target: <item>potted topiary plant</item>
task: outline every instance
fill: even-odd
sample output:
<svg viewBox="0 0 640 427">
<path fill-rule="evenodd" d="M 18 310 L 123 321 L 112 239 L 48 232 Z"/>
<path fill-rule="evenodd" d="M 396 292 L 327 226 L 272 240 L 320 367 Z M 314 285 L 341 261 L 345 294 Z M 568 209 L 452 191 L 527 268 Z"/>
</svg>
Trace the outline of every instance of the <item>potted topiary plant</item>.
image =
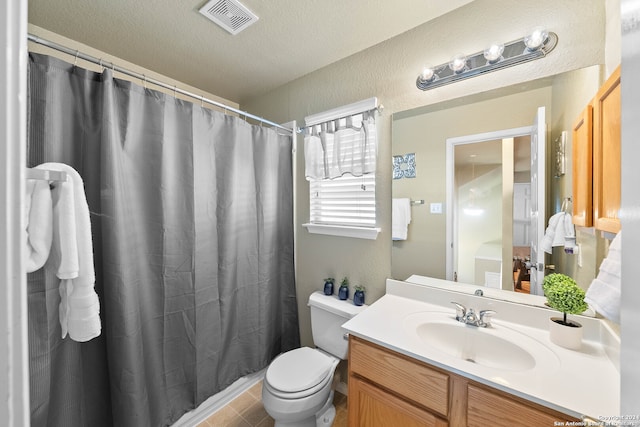
<svg viewBox="0 0 640 427">
<path fill-rule="evenodd" d="M 585 311 L 589 307 L 584 300 L 585 296 L 585 291 L 579 287 L 575 281 L 570 277 L 563 274 L 555 273 L 545 277 L 543 283 L 543 288 L 547 301 L 548 306 L 562 312 L 564 318 L 554 317 L 550 317 L 550 338 L 552 342 L 563 347 L 571 349 L 578 349 L 581 347 L 582 335 L 582 325 L 577 322 L 567 320 L 567 314 L 579 314 Z"/>
<path fill-rule="evenodd" d="M 334 285 L 335 279 L 333 278 L 325 278 L 324 281 L 324 294 L 327 295 L 333 295 L 334 289 Z"/>
<path fill-rule="evenodd" d="M 348 299 L 349 293 L 349 281 L 347 277 L 344 277 L 340 285 L 338 295 L 340 300 L 344 300 Z"/>
<path fill-rule="evenodd" d="M 364 304 L 365 300 L 365 295 L 364 290 L 365 292 L 365 287 L 360 285 L 354 287 L 355 290 L 353 298 L 353 303 L 357 306 L 361 306 Z"/>
</svg>

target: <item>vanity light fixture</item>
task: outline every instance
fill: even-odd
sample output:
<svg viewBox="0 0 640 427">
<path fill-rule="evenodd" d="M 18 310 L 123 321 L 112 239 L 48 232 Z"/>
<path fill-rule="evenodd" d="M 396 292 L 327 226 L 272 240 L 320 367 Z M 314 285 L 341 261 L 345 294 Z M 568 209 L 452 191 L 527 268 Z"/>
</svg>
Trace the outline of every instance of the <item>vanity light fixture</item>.
<svg viewBox="0 0 640 427">
<path fill-rule="evenodd" d="M 468 56 L 461 54 L 454 56 L 450 62 L 433 67 L 425 67 L 416 80 L 416 86 L 422 90 L 428 90 L 462 80 L 544 57 L 554 49 L 559 41 L 556 33 L 549 32 L 542 27 L 536 27 L 531 33 L 524 37 L 504 44 L 493 44 L 482 51 Z"/>
</svg>

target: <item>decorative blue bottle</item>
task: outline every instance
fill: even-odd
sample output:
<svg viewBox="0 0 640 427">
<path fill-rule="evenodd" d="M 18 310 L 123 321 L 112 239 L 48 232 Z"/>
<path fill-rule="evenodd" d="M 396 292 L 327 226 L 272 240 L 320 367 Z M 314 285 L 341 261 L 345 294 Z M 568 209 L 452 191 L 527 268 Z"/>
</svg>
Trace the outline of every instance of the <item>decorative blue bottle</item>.
<svg viewBox="0 0 640 427">
<path fill-rule="evenodd" d="M 339 293 L 338 295 L 340 300 L 347 300 L 349 295 L 349 290 L 348 285 L 341 285 L 339 289 Z"/>
<path fill-rule="evenodd" d="M 325 280 L 324 287 L 324 294 L 327 295 L 333 295 L 334 289 L 334 285 L 333 280 Z"/>
</svg>

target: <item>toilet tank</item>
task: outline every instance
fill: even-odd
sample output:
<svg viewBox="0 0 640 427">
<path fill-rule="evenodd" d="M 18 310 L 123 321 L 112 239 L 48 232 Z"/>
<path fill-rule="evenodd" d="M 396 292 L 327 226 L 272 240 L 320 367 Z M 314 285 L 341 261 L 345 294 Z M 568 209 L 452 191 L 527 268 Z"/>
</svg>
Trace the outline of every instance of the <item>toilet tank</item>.
<svg viewBox="0 0 640 427">
<path fill-rule="evenodd" d="M 340 326 L 346 322 L 367 307 L 366 305 L 360 306 L 355 306 L 351 300 L 341 300 L 335 295 L 327 296 L 322 292 L 318 291 L 311 294 L 308 303 L 311 313 L 311 318 L 312 332 L 314 343 L 317 347 L 341 359 L 347 359 L 348 342 L 345 338 L 345 332 Z"/>
</svg>

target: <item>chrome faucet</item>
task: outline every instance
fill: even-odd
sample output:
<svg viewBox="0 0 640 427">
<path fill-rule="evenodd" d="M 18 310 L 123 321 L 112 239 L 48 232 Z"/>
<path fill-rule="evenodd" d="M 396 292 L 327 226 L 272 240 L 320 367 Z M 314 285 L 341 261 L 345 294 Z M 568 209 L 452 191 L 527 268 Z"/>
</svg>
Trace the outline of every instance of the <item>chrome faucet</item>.
<svg viewBox="0 0 640 427">
<path fill-rule="evenodd" d="M 456 307 L 456 320 L 462 323 L 478 327 L 487 327 L 491 326 L 490 320 L 490 316 L 491 316 L 497 313 L 493 310 L 481 310 L 477 313 L 472 309 L 468 309 L 464 306 L 456 302 L 452 302 Z"/>
</svg>

